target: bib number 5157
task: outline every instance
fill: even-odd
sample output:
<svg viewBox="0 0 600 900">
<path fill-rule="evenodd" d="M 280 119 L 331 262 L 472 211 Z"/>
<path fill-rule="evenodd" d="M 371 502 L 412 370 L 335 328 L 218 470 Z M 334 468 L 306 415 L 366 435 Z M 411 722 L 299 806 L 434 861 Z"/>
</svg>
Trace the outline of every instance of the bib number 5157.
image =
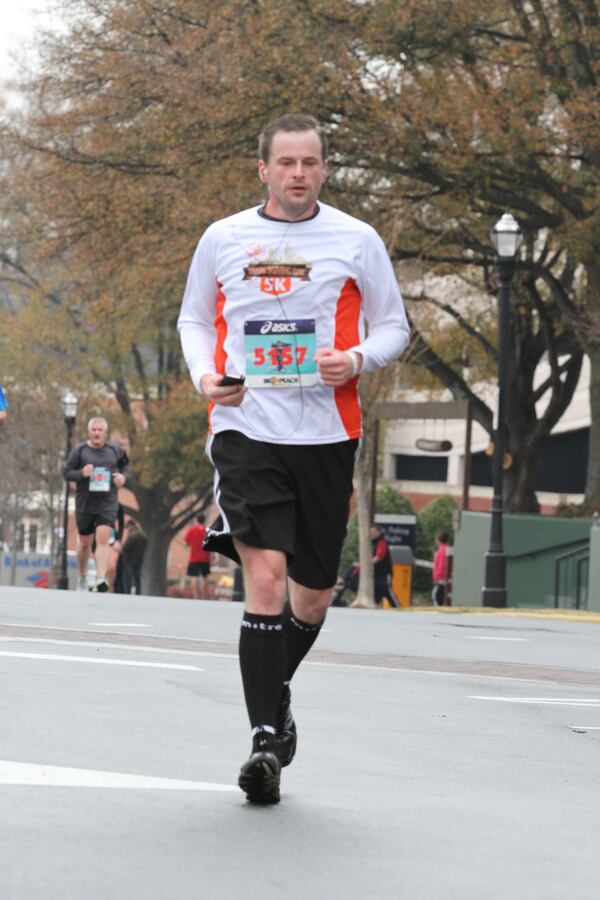
<svg viewBox="0 0 600 900">
<path fill-rule="evenodd" d="M 279 347 L 273 346 L 265 353 L 265 348 L 259 346 L 254 348 L 254 366 L 263 366 L 266 362 L 266 356 L 268 356 L 270 364 L 274 367 L 284 367 L 294 364 L 294 355 L 292 346 L 288 344 Z M 307 350 L 307 346 L 298 346 L 295 348 L 296 362 L 298 366 L 302 365 L 306 356 Z"/>
</svg>

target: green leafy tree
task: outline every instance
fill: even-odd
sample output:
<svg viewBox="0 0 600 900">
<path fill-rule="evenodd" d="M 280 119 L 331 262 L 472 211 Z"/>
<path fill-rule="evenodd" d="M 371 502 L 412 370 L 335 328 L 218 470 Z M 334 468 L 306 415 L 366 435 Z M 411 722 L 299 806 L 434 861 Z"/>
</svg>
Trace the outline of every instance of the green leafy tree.
<svg viewBox="0 0 600 900">
<path fill-rule="evenodd" d="M 534 488 L 535 461 L 542 443 L 568 406 L 579 376 L 583 349 L 592 362 L 592 422 L 587 497 L 600 499 L 600 375 L 600 345 L 589 328 L 600 305 L 598 225 L 599 105 L 598 93 L 600 26 L 597 5 L 586 0 L 477 3 L 473 0 L 444 3 L 444 16 L 434 1 L 400 4 L 384 1 L 362 6 L 363 92 L 353 94 L 354 115 L 343 118 L 336 138 L 345 166 L 346 183 L 356 185 L 360 199 L 388 229 L 392 255 L 398 260 L 415 260 L 437 274 L 460 273 L 472 280 L 479 268 L 481 288 L 495 291 L 488 228 L 508 208 L 518 217 L 525 234 L 524 259 L 514 285 L 508 382 L 508 431 L 514 463 L 506 478 L 508 509 L 538 509 Z M 437 353 L 422 326 L 416 328 L 415 361 L 427 368 L 456 398 L 471 397 L 478 421 L 491 432 L 491 411 L 446 354 Z M 457 297 L 447 304 L 446 314 L 478 341 L 493 361 L 495 344 L 473 325 L 471 313 Z M 547 378 L 535 380 L 542 360 L 550 366 Z"/>
<path fill-rule="evenodd" d="M 419 519 L 423 534 L 425 555 L 425 559 L 432 559 L 436 548 L 435 539 L 437 534 L 443 531 L 452 536 L 454 532 L 454 526 L 456 513 L 459 507 L 455 500 L 449 496 L 441 496 L 432 501 L 420 511 Z"/>
</svg>

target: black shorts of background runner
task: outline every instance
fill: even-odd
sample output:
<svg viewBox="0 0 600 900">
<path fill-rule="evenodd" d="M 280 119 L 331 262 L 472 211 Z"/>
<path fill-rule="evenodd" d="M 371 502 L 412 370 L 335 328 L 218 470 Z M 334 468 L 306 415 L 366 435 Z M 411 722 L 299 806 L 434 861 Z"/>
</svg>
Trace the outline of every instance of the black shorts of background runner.
<svg viewBox="0 0 600 900">
<path fill-rule="evenodd" d="M 200 575 L 204 577 L 208 576 L 210 572 L 210 564 L 207 562 L 190 562 L 187 567 L 187 575 L 191 577 L 196 577 Z"/>
<path fill-rule="evenodd" d="M 303 445 L 282 445 L 253 440 L 236 431 L 224 431 L 214 436 L 209 447 L 210 457 L 216 469 L 215 497 L 221 516 L 208 531 L 204 544 L 207 550 L 219 552 L 239 562 L 231 537 L 253 547 L 283 551 L 288 558 L 288 574 L 297 583 L 309 588 L 320 590 L 332 587 L 336 581 L 340 554 L 347 527 L 354 463 L 358 441 L 352 440 L 331 444 Z"/>
<path fill-rule="evenodd" d="M 116 515 L 111 510 L 99 513 L 76 512 L 76 520 L 77 530 L 80 535 L 86 536 L 94 533 L 96 528 L 101 525 L 106 525 L 113 529 L 115 523 Z"/>
</svg>

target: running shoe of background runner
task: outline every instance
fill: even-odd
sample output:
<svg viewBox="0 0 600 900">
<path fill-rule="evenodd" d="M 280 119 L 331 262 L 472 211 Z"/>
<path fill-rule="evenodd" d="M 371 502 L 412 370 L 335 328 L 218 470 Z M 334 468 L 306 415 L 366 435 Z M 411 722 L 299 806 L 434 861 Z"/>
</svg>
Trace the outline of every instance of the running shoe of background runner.
<svg viewBox="0 0 600 900">
<path fill-rule="evenodd" d="M 239 786 L 246 794 L 248 801 L 258 804 L 272 804 L 280 802 L 280 780 L 281 764 L 277 755 L 277 737 L 260 729 L 253 738 L 252 753 L 246 763 L 242 766 L 238 781 Z"/>
<path fill-rule="evenodd" d="M 108 592 L 108 585 L 106 581 L 100 581 L 94 585 L 90 590 L 92 592 Z"/>
<path fill-rule="evenodd" d="M 284 685 L 275 724 L 276 729 L 277 747 L 277 754 L 282 767 L 288 766 L 292 761 L 296 752 L 297 744 L 297 731 L 291 710 L 291 692 L 288 685 Z"/>
</svg>

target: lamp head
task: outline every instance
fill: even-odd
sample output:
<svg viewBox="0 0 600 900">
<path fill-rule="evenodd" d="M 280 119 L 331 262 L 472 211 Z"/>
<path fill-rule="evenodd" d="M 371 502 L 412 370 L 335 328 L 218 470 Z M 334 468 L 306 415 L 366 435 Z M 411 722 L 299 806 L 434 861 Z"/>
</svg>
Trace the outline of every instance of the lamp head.
<svg viewBox="0 0 600 900">
<path fill-rule="evenodd" d="M 498 257 L 505 259 L 514 259 L 516 256 L 522 244 L 523 236 L 516 219 L 509 213 L 505 213 L 490 231 L 491 239 Z"/>
<path fill-rule="evenodd" d="M 62 398 L 62 404 L 65 421 L 74 421 L 76 418 L 78 406 L 78 398 L 70 391 Z"/>
</svg>

